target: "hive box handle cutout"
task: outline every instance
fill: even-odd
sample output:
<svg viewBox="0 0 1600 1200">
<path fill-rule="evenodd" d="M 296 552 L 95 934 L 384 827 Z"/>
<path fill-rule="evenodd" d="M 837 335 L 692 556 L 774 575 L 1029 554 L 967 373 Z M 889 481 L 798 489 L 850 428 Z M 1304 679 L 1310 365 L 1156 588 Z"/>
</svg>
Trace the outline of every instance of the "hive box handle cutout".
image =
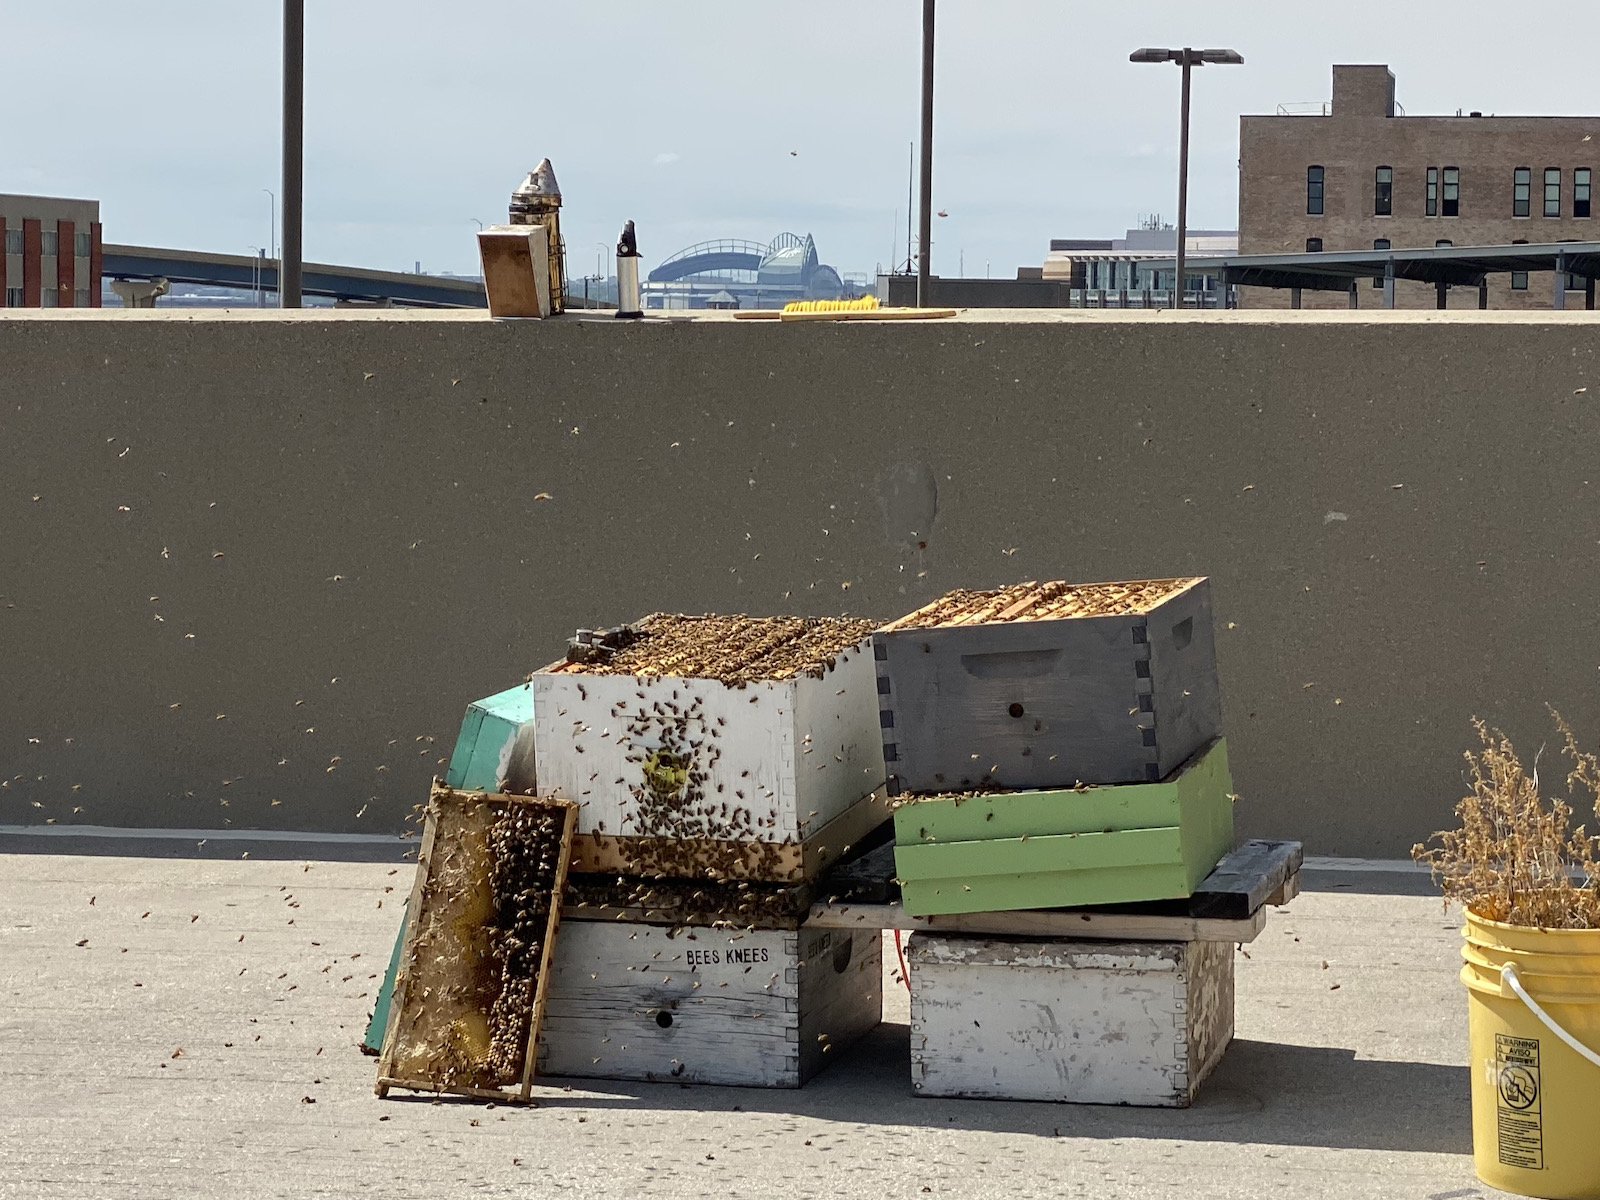
<svg viewBox="0 0 1600 1200">
<path fill-rule="evenodd" d="M 1042 677 L 1052 673 L 1062 654 L 1062 649 L 1035 650 L 962 655 L 960 660 L 968 675 L 981 679 Z"/>
</svg>

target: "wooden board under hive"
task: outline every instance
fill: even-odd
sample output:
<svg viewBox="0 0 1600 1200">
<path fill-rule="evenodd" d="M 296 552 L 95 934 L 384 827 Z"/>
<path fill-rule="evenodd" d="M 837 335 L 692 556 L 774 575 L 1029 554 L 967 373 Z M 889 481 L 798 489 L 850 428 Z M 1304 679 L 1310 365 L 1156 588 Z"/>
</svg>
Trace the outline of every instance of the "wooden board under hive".
<svg viewBox="0 0 1600 1200">
<path fill-rule="evenodd" d="M 529 1096 L 539 1026 L 559 919 L 576 806 L 571 801 L 460 792 L 436 784 L 430 800 L 380 1061 L 377 1091 L 383 1097 L 391 1087 L 498 1097 Z"/>
<path fill-rule="evenodd" d="M 557 946 L 540 1045 L 540 1075 L 790 1088 L 799 1087 L 880 1022 L 882 1006 L 881 934 L 877 931 L 816 930 L 735 932 L 698 928 L 675 930 L 616 921 L 567 923 Z"/>
<path fill-rule="evenodd" d="M 874 636 L 883 741 L 891 792 L 941 792 L 990 787 L 1021 789 L 1161 780 L 1221 731 L 1209 582 L 1204 577 L 1106 584 L 1029 583 L 994 591 L 956 592 L 886 626 Z"/>
<path fill-rule="evenodd" d="M 1129 942 L 1047 941 L 914 933 L 905 948 L 911 983 L 911 1071 L 915 1095 L 1187 1108 L 1229 1044 L 1234 1028 L 1234 946 L 1223 942 Z"/>
<path fill-rule="evenodd" d="M 1163 781 L 1109 786 L 915 797 L 902 802 L 895 812 L 896 864 L 906 913 L 918 916 L 1117 904 L 1188 897 L 1233 847 L 1233 791 L 1225 741 L 1220 738 Z"/>
<path fill-rule="evenodd" d="M 567 796 L 581 803 L 574 869 L 684 878 L 732 878 L 792 882 L 812 877 L 887 816 L 882 755 L 874 666 L 869 643 L 872 622 L 844 619 L 655 615 L 628 628 L 614 649 L 597 650 L 589 661 L 556 663 L 534 674 L 535 743 L 540 793 Z"/>
</svg>

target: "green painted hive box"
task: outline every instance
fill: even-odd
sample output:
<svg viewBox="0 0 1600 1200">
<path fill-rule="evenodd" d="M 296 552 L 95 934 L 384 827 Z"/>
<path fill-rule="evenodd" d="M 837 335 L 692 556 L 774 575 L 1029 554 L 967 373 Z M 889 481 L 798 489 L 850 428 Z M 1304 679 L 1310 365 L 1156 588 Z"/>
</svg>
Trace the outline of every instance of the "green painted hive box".
<svg viewBox="0 0 1600 1200">
<path fill-rule="evenodd" d="M 536 788 L 534 749 L 534 698 L 531 684 L 524 683 L 469 705 L 446 773 L 445 784 L 456 790 L 531 794 Z"/>
<path fill-rule="evenodd" d="M 1088 788 L 918 797 L 895 810 L 896 864 L 906 913 L 917 916 L 1113 904 L 1186 898 L 1233 847 L 1232 786 L 1224 740 L 1218 738 L 1162 781 Z"/>
</svg>

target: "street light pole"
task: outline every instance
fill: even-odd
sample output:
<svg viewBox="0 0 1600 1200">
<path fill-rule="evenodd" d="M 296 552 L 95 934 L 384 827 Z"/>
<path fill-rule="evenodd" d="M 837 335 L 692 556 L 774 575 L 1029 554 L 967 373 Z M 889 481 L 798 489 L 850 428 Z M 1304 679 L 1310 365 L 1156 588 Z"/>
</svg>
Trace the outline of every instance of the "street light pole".
<svg viewBox="0 0 1600 1200">
<path fill-rule="evenodd" d="M 284 0 L 283 65 L 282 191 L 285 199 L 279 268 L 279 307 L 289 309 L 302 308 L 302 280 L 304 61 L 304 0 Z"/>
<path fill-rule="evenodd" d="M 277 241 L 276 194 L 271 189 L 264 188 L 260 189 L 269 195 L 270 206 L 269 211 L 269 232 L 268 247 L 264 248 L 275 261 L 277 254 Z"/>
<path fill-rule="evenodd" d="M 1174 292 L 1174 308 L 1183 308 L 1185 296 L 1186 237 L 1187 229 L 1187 183 L 1189 148 L 1189 131 L 1191 60 L 1192 51 L 1184 48 L 1182 62 L 1180 154 L 1176 257 Z"/>
<path fill-rule="evenodd" d="M 930 301 L 929 288 L 930 270 L 933 111 L 933 95 L 935 0 L 923 0 L 923 25 L 921 111 L 920 201 L 917 265 L 917 307 L 926 307 Z"/>
<path fill-rule="evenodd" d="M 1187 189 L 1191 68 L 1208 64 L 1229 65 L 1243 65 L 1244 57 L 1234 50 L 1214 49 L 1197 50 L 1186 47 L 1181 49 L 1159 48 L 1142 48 L 1130 54 L 1130 63 L 1177 63 L 1182 69 L 1178 213 L 1175 273 L 1173 293 L 1173 308 L 1181 308 L 1183 304 L 1186 267 L 1187 211 Z"/>
</svg>

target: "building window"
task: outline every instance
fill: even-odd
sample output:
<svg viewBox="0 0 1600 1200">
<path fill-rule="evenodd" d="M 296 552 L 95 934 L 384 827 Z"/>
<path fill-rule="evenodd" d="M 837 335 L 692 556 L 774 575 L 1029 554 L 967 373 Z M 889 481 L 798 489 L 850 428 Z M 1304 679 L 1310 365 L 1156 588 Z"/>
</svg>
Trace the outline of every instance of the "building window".
<svg viewBox="0 0 1600 1200">
<path fill-rule="evenodd" d="M 1437 167 L 1428 167 L 1426 174 L 1426 188 L 1425 215 L 1430 217 L 1438 215 L 1438 195 L 1439 173 Z"/>
<path fill-rule="evenodd" d="M 91 306 L 89 289 L 76 289 L 74 303 L 75 307 L 82 308 L 87 308 Z"/>
<path fill-rule="evenodd" d="M 1307 204 L 1306 211 L 1308 215 L 1323 215 L 1325 199 L 1325 174 L 1323 166 L 1315 165 L 1307 168 Z"/>
<path fill-rule="evenodd" d="M 90 233 L 78 232 L 75 236 L 75 257 L 86 258 L 90 256 L 92 245 Z"/>
<path fill-rule="evenodd" d="M 1435 243 L 1435 248 L 1448 248 L 1453 247 L 1453 241 L 1450 239 L 1438 239 Z"/>
<path fill-rule="evenodd" d="M 18 287 L 8 287 L 5 294 L 6 298 L 6 306 L 9 308 L 19 308 L 24 306 L 24 293 L 22 288 Z"/>
<path fill-rule="evenodd" d="M 1574 199 L 1573 216 L 1577 218 L 1589 218 L 1591 214 L 1591 168 L 1578 168 L 1573 171 Z"/>
<path fill-rule="evenodd" d="M 40 250 L 41 256 L 55 256 L 58 252 L 58 235 L 56 231 L 43 231 L 41 235 L 41 246 Z"/>
<path fill-rule="evenodd" d="M 1319 253 L 1323 251 L 1323 239 L 1319 237 L 1311 237 L 1306 240 L 1305 248 L 1307 253 Z"/>
<path fill-rule="evenodd" d="M 19 229 L 7 229 L 5 236 L 5 254 L 23 254 L 23 232 Z"/>
<path fill-rule="evenodd" d="M 1459 213 L 1459 168 L 1447 166 L 1443 169 L 1442 217 L 1457 217 Z"/>
<path fill-rule="evenodd" d="M 1376 168 L 1375 183 L 1374 214 L 1380 216 L 1392 216 L 1392 169 L 1388 166 L 1380 166 Z"/>
<path fill-rule="evenodd" d="M 45 308 L 52 308 L 57 307 L 58 299 L 58 294 L 55 288 L 46 287 L 41 290 L 41 302 L 40 307 Z"/>
<path fill-rule="evenodd" d="M 1561 214 L 1561 172 L 1559 168 L 1549 167 L 1544 170 L 1544 199 L 1543 212 L 1545 217 L 1559 218 Z"/>
<path fill-rule="evenodd" d="M 1530 217 L 1531 185 L 1531 169 L 1527 167 L 1519 167 L 1514 170 L 1513 217 Z"/>
<path fill-rule="evenodd" d="M 1528 271 L 1511 271 L 1510 276 L 1510 286 L 1512 290 L 1524 291 L 1528 289 Z M 1528 239 L 1515 239 L 1512 245 L 1528 245 Z"/>
<path fill-rule="evenodd" d="M 1382 251 L 1391 249 L 1391 240 L 1387 238 L 1374 239 L 1373 246 L 1374 251 Z M 1384 275 L 1373 276 L 1372 283 L 1373 288 L 1382 288 L 1384 283 Z"/>
</svg>

